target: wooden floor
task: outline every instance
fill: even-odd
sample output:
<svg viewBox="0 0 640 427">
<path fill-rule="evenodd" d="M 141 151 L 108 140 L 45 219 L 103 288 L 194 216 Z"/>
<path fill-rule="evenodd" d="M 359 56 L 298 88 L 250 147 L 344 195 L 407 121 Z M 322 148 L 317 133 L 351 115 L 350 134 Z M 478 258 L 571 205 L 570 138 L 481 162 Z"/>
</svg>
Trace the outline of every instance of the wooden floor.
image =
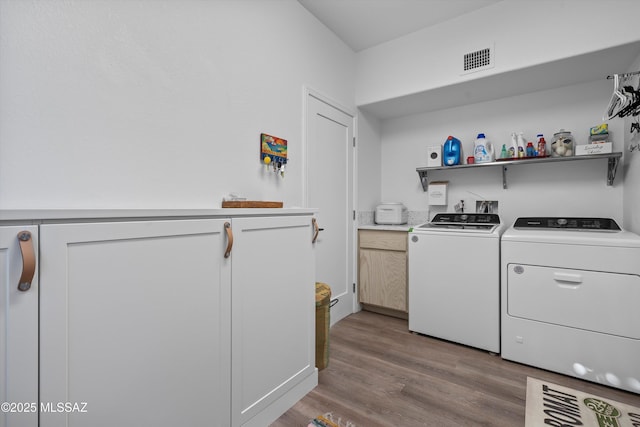
<svg viewBox="0 0 640 427">
<path fill-rule="evenodd" d="M 342 320 L 330 329 L 330 365 L 319 373 L 319 385 L 274 423 L 270 427 L 306 427 L 309 421 L 319 415 L 329 412 L 345 421 L 351 421 L 356 427 L 473 426 L 494 426 L 515 427 L 524 425 L 526 378 L 530 376 L 635 406 L 640 406 L 640 395 L 630 393 L 570 377 L 503 360 L 501 356 L 449 342 L 411 333 L 407 330 L 407 321 L 363 311 Z"/>
</svg>

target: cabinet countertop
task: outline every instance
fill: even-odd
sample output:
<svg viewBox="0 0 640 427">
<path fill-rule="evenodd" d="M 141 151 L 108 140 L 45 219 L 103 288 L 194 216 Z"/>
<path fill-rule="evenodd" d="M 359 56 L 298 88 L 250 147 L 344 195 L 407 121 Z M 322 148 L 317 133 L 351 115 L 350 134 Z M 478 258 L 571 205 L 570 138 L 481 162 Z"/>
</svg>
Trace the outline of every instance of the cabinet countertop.
<svg viewBox="0 0 640 427">
<path fill-rule="evenodd" d="M 365 225 L 359 225 L 358 228 L 360 230 L 373 230 L 396 231 L 401 231 L 408 232 L 410 228 L 419 224 L 407 224 L 395 225 L 373 224 L 367 224 Z"/>
<path fill-rule="evenodd" d="M 217 218 L 251 216 L 307 215 L 317 213 L 317 209 L 309 208 L 213 208 L 211 209 L 34 209 L 12 210 L 0 210 L 0 221 L 55 221 L 95 219 L 95 220 L 118 219 L 176 219 L 205 218 Z"/>
</svg>

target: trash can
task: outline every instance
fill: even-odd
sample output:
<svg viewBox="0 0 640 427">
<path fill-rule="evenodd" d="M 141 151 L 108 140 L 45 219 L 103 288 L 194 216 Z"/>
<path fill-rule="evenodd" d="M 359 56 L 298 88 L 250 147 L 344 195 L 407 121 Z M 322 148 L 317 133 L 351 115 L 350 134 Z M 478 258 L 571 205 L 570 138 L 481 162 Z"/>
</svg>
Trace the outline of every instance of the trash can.
<svg viewBox="0 0 640 427">
<path fill-rule="evenodd" d="M 330 311 L 331 289 L 329 285 L 320 282 L 316 282 L 316 366 L 320 371 L 328 366 L 329 358 L 329 337 L 330 315 Z"/>
</svg>

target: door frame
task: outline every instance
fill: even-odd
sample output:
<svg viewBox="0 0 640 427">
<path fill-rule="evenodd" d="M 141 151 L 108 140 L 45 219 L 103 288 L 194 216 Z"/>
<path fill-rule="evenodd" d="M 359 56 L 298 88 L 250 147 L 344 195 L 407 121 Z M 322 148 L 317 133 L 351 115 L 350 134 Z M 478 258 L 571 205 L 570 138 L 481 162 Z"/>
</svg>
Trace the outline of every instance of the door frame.
<svg viewBox="0 0 640 427">
<path fill-rule="evenodd" d="M 307 116 L 309 109 L 308 100 L 312 97 L 338 110 L 351 117 L 353 126 L 353 138 L 358 141 L 358 123 L 356 111 L 346 107 L 334 99 L 308 86 L 303 86 L 303 102 L 302 121 L 303 141 L 302 148 L 303 166 L 302 171 L 303 183 L 302 187 L 303 193 L 303 207 L 310 208 L 309 203 L 309 161 L 308 154 L 309 150 L 308 145 L 309 144 Z M 353 148 L 353 157 L 350 170 L 352 175 L 352 206 L 355 217 L 349 216 L 351 224 L 351 247 L 349 248 L 351 255 L 351 280 L 355 287 L 355 292 L 353 292 L 353 299 L 351 312 L 354 313 L 360 310 L 357 281 L 357 223 L 358 179 L 358 143 Z"/>
</svg>

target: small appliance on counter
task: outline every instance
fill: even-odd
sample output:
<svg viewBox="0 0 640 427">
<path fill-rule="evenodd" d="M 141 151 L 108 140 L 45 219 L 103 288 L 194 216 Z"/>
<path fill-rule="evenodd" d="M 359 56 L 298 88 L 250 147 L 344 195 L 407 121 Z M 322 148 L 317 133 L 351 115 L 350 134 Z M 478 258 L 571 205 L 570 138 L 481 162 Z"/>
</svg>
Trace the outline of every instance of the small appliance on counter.
<svg viewBox="0 0 640 427">
<path fill-rule="evenodd" d="M 408 221 L 408 210 L 401 202 L 383 202 L 376 207 L 374 220 L 376 224 L 393 225 L 406 224 Z"/>
</svg>

